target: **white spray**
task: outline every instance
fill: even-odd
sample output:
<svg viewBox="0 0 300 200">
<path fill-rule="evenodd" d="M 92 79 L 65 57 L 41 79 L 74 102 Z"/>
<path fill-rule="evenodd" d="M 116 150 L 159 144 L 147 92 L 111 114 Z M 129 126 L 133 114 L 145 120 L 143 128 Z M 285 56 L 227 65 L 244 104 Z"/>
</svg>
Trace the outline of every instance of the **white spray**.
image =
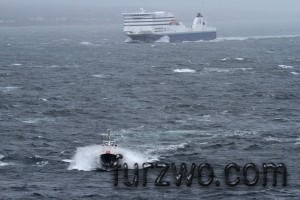
<svg viewBox="0 0 300 200">
<path fill-rule="evenodd" d="M 86 171 L 90 171 L 96 169 L 99 164 L 99 157 L 102 151 L 103 146 L 99 145 L 90 145 L 92 146 L 82 147 L 78 148 L 75 154 L 70 162 L 70 164 L 68 168 L 70 170 L 74 169 Z M 150 160 L 150 158 L 146 155 L 144 155 L 141 153 L 127 149 L 119 147 L 118 148 L 118 153 L 123 155 L 123 159 L 120 160 L 120 164 L 122 164 L 127 163 L 129 169 L 133 169 L 135 165 L 133 164 L 138 163 L 141 167 L 143 163 L 151 161 Z"/>
</svg>

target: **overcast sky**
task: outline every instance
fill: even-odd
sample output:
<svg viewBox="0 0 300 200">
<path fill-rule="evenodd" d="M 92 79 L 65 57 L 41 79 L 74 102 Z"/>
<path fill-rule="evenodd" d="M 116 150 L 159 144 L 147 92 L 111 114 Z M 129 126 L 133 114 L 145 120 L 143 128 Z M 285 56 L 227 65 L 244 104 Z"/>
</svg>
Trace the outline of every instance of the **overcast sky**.
<svg viewBox="0 0 300 200">
<path fill-rule="evenodd" d="M 0 0 L 0 26 L 6 24 L 25 25 L 29 23 L 41 24 L 46 23 L 62 23 L 66 24 L 71 23 L 78 23 L 97 24 L 101 21 L 118 24 L 122 23 L 121 13 L 136 11 L 142 7 L 150 11 L 164 10 L 173 12 L 180 20 L 186 23 L 190 23 L 197 12 L 203 12 L 208 19 L 210 24 L 243 23 L 280 24 L 284 23 L 293 25 L 300 24 L 300 0 Z"/>
</svg>

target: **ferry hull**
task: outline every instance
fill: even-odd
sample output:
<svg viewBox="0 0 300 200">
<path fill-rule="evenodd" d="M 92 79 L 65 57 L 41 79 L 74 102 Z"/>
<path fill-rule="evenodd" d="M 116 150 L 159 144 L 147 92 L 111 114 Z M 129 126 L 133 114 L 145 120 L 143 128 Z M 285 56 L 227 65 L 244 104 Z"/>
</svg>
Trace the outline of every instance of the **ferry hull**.
<svg viewBox="0 0 300 200">
<path fill-rule="evenodd" d="M 213 31 L 209 32 L 194 32 L 186 33 L 166 34 L 144 34 L 126 35 L 132 39 L 131 43 L 132 42 L 148 42 L 146 43 L 156 42 L 162 40 L 169 40 L 165 42 L 174 42 L 193 41 L 198 41 L 203 40 L 205 41 L 212 40 L 216 39 L 216 31 Z"/>
</svg>

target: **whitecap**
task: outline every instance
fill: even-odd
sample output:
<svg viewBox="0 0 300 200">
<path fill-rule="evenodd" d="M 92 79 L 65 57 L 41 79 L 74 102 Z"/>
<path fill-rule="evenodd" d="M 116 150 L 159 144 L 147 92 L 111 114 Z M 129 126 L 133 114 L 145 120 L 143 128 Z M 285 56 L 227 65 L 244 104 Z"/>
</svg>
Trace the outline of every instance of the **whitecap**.
<svg viewBox="0 0 300 200">
<path fill-rule="evenodd" d="M 56 65 L 48 65 L 50 66 L 46 66 L 46 68 L 60 68 L 62 66 Z"/>
<path fill-rule="evenodd" d="M 173 145 L 169 145 L 165 147 L 162 148 L 162 150 L 174 150 L 183 149 L 187 147 L 188 145 L 188 143 L 180 143 L 182 144 Z"/>
<path fill-rule="evenodd" d="M 61 161 L 68 163 L 74 162 L 70 159 L 64 159 Z"/>
<path fill-rule="evenodd" d="M 300 74 L 300 73 L 296 72 L 291 72 L 291 74 L 298 75 Z"/>
<path fill-rule="evenodd" d="M 24 123 L 30 124 L 34 124 L 38 122 L 39 121 L 41 120 L 37 118 L 38 119 L 30 119 L 22 121 Z"/>
<path fill-rule="evenodd" d="M 229 37 L 217 38 L 217 39 L 222 41 L 231 40 L 241 41 L 251 39 L 276 39 L 287 38 L 291 38 L 300 37 L 300 35 L 296 35 L 298 34 L 294 35 L 268 35 L 254 36 L 238 37 Z"/>
<path fill-rule="evenodd" d="M 44 65 L 46 66 L 39 65 L 31 66 L 29 67 L 38 68 L 48 68 L 46 69 L 50 68 L 48 69 L 57 68 L 75 68 L 79 67 L 79 66 L 75 64 L 73 65 L 62 65 L 64 66 L 54 64 L 52 65 Z"/>
<path fill-rule="evenodd" d="M 22 66 L 22 64 L 18 63 L 15 63 L 11 65 L 15 66 Z"/>
<path fill-rule="evenodd" d="M 244 58 L 238 57 L 236 57 L 235 60 L 242 61 L 244 60 Z"/>
<path fill-rule="evenodd" d="M 252 70 L 254 68 L 234 68 L 237 70 L 244 70 L 242 71 Z"/>
<path fill-rule="evenodd" d="M 9 163 L 1 162 L 0 160 L 0 167 L 2 166 L 6 166 L 11 164 Z"/>
<path fill-rule="evenodd" d="M 31 118 L 24 120 L 21 122 L 28 124 L 35 124 L 39 122 L 44 122 L 55 121 L 53 119 L 47 118 Z"/>
<path fill-rule="evenodd" d="M 81 45 L 92 45 L 92 43 L 88 42 L 80 42 Z"/>
<path fill-rule="evenodd" d="M 282 138 L 278 138 L 269 136 L 270 137 L 265 138 L 266 141 L 271 141 L 282 142 Z"/>
<path fill-rule="evenodd" d="M 164 154 L 169 151 L 176 151 L 178 150 L 187 148 L 189 146 L 190 140 L 187 144 L 187 142 L 185 142 L 178 144 L 174 144 L 159 146 L 155 146 L 155 148 L 148 147 L 146 151 L 147 154 L 151 155 L 155 154 L 154 155 L 158 156 L 162 153 L 164 153 Z M 153 159 L 156 160 L 158 160 L 158 158 Z"/>
<path fill-rule="evenodd" d="M 0 168 L 2 166 L 13 165 L 13 163 L 9 163 L 0 161 Z M 0 154 L 0 160 L 4 158 L 5 156 Z"/>
<path fill-rule="evenodd" d="M 211 72 L 219 72 L 217 73 L 225 72 L 229 72 L 230 70 L 229 69 L 215 68 L 204 68 L 204 70 Z"/>
<path fill-rule="evenodd" d="M 92 77 L 101 78 L 105 78 L 106 76 L 107 75 L 99 74 L 94 74 L 96 75 L 91 75 Z"/>
<path fill-rule="evenodd" d="M 172 71 L 179 73 L 195 73 L 196 71 L 192 69 L 184 68 L 182 69 L 175 69 Z"/>
<path fill-rule="evenodd" d="M 257 135 L 257 132 L 253 131 L 248 131 L 236 130 L 236 131 L 228 133 L 222 134 L 220 135 L 224 135 L 226 137 L 240 136 L 245 137 L 245 136 L 250 137 L 248 136 L 253 136 Z"/>
<path fill-rule="evenodd" d="M 127 37 L 124 42 L 126 43 L 130 43 L 134 41 L 129 37 Z"/>
<path fill-rule="evenodd" d="M 37 162 L 36 165 L 39 167 L 43 167 L 48 164 L 48 161 L 39 161 L 41 162 Z"/>
<path fill-rule="evenodd" d="M 240 41 L 245 40 L 250 38 L 248 37 L 225 37 L 221 38 L 217 38 L 217 40 L 221 41 L 228 40 L 236 40 Z"/>
<path fill-rule="evenodd" d="M 230 59 L 228 58 L 225 58 L 221 59 L 221 61 L 225 61 Z"/>
<path fill-rule="evenodd" d="M 0 87 L 0 91 L 5 92 L 10 92 L 19 88 L 20 87 L 8 86 L 6 87 Z"/>
<path fill-rule="evenodd" d="M 162 37 L 155 41 L 157 43 L 169 43 L 170 41 L 170 40 L 169 36 L 166 35 Z"/>
<path fill-rule="evenodd" d="M 293 67 L 294 66 L 282 65 L 278 65 L 278 67 L 285 69 L 292 69 Z"/>
<path fill-rule="evenodd" d="M 45 98 L 39 98 L 40 102 L 41 101 L 47 102 L 49 100 Z"/>
</svg>

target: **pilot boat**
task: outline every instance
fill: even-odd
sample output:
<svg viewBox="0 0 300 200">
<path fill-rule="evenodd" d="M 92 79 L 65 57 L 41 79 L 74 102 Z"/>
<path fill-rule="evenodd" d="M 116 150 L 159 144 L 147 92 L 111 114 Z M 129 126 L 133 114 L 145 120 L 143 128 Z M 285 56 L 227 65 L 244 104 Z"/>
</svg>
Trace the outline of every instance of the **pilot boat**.
<svg viewBox="0 0 300 200">
<path fill-rule="evenodd" d="M 123 158 L 122 154 L 119 154 L 118 152 L 118 148 L 116 142 L 117 141 L 111 140 L 111 134 L 112 133 L 108 132 L 108 140 L 104 140 L 102 146 L 102 151 L 99 157 L 100 163 L 98 167 L 98 169 L 106 171 L 112 171 L 118 168 L 118 161 Z"/>
</svg>

